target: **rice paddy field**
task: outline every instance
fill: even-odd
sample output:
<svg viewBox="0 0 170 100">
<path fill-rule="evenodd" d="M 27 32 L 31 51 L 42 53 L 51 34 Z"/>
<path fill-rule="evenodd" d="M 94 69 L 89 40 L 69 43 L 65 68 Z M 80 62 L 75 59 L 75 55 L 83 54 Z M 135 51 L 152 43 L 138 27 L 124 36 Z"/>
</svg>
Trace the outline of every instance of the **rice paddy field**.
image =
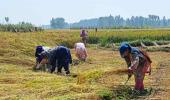
<svg viewBox="0 0 170 100">
<path fill-rule="evenodd" d="M 13 33 L 7 32 L 0 32 L 0 99 L 3 100 L 67 100 L 127 100 L 131 99 L 148 100 L 168 100 L 170 92 L 170 49 L 169 45 L 170 41 L 170 29 L 122 29 L 116 30 L 108 29 L 104 29 L 97 32 L 93 30 L 88 30 L 88 44 L 87 46 L 88 58 L 86 62 L 82 62 L 78 61 L 78 64 L 74 64 L 70 65 L 71 76 L 59 75 L 55 73 L 51 74 L 47 72 L 39 71 L 34 71 L 33 68 L 35 64 L 35 56 L 34 58 L 35 47 L 38 45 L 42 45 L 52 47 L 59 45 L 63 45 L 69 47 L 71 50 L 73 61 L 76 62 L 77 60 L 74 49 L 73 50 L 74 43 L 81 41 L 81 39 L 79 36 L 81 30 L 46 30 L 42 32 Z M 126 71 L 127 67 L 125 62 L 120 56 L 117 50 L 121 42 L 126 41 L 135 46 L 141 46 L 141 42 L 148 46 L 147 50 L 153 62 L 152 65 L 152 75 L 146 75 L 144 82 L 147 89 L 152 89 L 150 95 L 145 96 L 131 97 L 127 92 L 133 89 L 134 83 L 134 79 L 133 77 L 129 80 L 127 84 L 125 85 L 127 78 L 127 73 Z M 160 46 L 155 46 L 154 42 L 155 43 Z M 113 48 L 112 44 L 116 44 Z"/>
</svg>

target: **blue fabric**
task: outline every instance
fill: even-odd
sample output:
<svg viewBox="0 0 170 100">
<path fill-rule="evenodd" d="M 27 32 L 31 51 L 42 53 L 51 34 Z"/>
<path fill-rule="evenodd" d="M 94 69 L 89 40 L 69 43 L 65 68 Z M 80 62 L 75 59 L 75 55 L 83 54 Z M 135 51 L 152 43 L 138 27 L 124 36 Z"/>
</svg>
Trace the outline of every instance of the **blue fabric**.
<svg viewBox="0 0 170 100">
<path fill-rule="evenodd" d="M 44 52 L 43 46 L 37 46 L 36 49 L 35 56 L 38 57 L 43 50 Z"/>
<path fill-rule="evenodd" d="M 58 46 L 55 50 L 54 48 L 55 53 L 54 51 L 55 58 L 59 60 L 60 61 L 68 61 L 68 63 L 71 58 L 70 50 L 67 48 L 63 46 Z"/>
<path fill-rule="evenodd" d="M 120 47 L 119 50 L 120 54 L 123 55 L 126 50 L 129 49 L 129 51 L 131 51 L 131 47 L 128 43 L 124 42 L 123 42 Z"/>
<path fill-rule="evenodd" d="M 131 46 L 131 51 L 132 57 L 133 57 L 137 56 L 143 59 L 144 59 L 144 56 L 138 48 L 132 47 Z"/>
<path fill-rule="evenodd" d="M 40 63 L 42 61 L 42 57 L 41 56 L 37 56 L 39 57 L 36 57 L 36 62 Z"/>
<path fill-rule="evenodd" d="M 50 66 L 51 65 L 54 67 L 56 67 L 57 63 L 56 65 L 56 61 L 62 65 L 67 65 L 68 63 L 72 63 L 72 59 L 71 54 L 69 49 L 63 46 L 59 46 L 55 48 L 47 52 L 47 51 L 42 53 L 41 55 L 43 55 L 42 58 L 44 55 L 47 56 Z"/>
<path fill-rule="evenodd" d="M 144 57 L 140 50 L 139 49 L 135 47 L 131 47 L 128 43 L 122 43 L 119 50 L 121 55 L 125 60 L 129 68 L 131 66 L 131 62 L 129 58 L 130 57 L 122 56 L 127 49 L 128 49 L 130 54 L 131 54 L 133 60 L 134 59 L 137 57 L 139 57 L 139 65 L 142 66 L 143 66 L 144 62 Z"/>
<path fill-rule="evenodd" d="M 131 53 L 135 53 L 140 54 L 140 50 L 138 48 L 132 47 L 131 48 Z"/>
<path fill-rule="evenodd" d="M 39 55 L 44 51 L 43 46 L 36 46 L 35 57 L 36 57 L 36 61 L 39 63 L 40 63 L 42 59 L 43 58 Z"/>
<path fill-rule="evenodd" d="M 52 66 L 51 73 L 55 71 L 56 67 L 57 67 L 58 72 L 62 72 L 61 71 L 64 66 L 65 71 L 69 73 L 69 62 L 64 62 L 66 63 L 61 62 L 57 62 L 56 66 Z"/>
</svg>

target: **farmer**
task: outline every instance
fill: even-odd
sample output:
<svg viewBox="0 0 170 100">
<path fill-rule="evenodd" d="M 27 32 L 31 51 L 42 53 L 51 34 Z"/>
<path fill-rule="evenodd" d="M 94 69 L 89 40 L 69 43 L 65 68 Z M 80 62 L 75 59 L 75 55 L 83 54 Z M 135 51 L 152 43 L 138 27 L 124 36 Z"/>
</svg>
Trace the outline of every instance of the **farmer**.
<svg viewBox="0 0 170 100">
<path fill-rule="evenodd" d="M 135 81 L 135 90 L 139 91 L 140 95 L 141 94 L 145 92 L 144 90 L 144 86 L 143 82 L 145 75 L 145 73 L 149 73 L 150 76 L 151 72 L 151 62 L 150 58 L 146 52 L 138 49 L 138 48 L 131 47 L 129 44 L 124 42 L 125 43 L 122 43 L 119 50 L 120 52 L 121 57 L 124 58 L 128 66 L 128 75 L 129 79 L 134 73 Z"/>
<path fill-rule="evenodd" d="M 35 54 L 36 62 L 36 66 L 39 64 L 42 59 L 40 55 L 43 51 L 47 51 L 51 49 L 49 47 L 41 46 L 36 46 Z"/>
<path fill-rule="evenodd" d="M 86 61 L 87 55 L 87 51 L 85 47 L 84 43 L 79 42 L 81 43 L 76 43 L 74 47 L 76 52 L 76 56 L 79 60 L 84 61 Z"/>
<path fill-rule="evenodd" d="M 47 63 L 51 65 L 52 67 L 50 72 L 52 73 L 54 72 L 56 67 L 57 67 L 57 72 L 60 73 L 62 72 L 62 67 L 64 67 L 66 75 L 69 75 L 70 73 L 69 66 L 69 62 L 71 65 L 72 61 L 72 58 L 70 52 L 71 51 L 67 48 L 63 46 L 59 46 L 49 51 L 43 51 L 41 54 L 42 59 L 39 65 L 39 66 L 43 64 L 47 64 Z"/>
<path fill-rule="evenodd" d="M 87 41 L 87 37 L 88 35 L 87 31 L 83 29 L 80 34 L 81 39 L 82 37 L 82 41 L 86 46 Z"/>
</svg>

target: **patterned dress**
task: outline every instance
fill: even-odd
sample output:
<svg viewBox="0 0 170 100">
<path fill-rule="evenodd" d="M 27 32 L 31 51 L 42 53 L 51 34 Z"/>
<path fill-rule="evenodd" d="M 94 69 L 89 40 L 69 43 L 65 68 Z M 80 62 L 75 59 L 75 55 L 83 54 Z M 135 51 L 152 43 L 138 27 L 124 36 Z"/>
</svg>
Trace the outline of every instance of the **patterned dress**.
<svg viewBox="0 0 170 100">
<path fill-rule="evenodd" d="M 148 56 L 144 55 L 144 53 L 138 49 L 133 47 L 131 47 L 131 49 L 130 56 L 125 57 L 125 60 L 129 68 L 130 69 L 131 69 L 134 75 L 135 79 L 135 88 L 136 90 L 140 90 L 140 91 L 144 90 L 144 86 L 143 82 L 145 75 L 145 73 L 150 73 L 151 63 L 147 57 Z"/>
</svg>

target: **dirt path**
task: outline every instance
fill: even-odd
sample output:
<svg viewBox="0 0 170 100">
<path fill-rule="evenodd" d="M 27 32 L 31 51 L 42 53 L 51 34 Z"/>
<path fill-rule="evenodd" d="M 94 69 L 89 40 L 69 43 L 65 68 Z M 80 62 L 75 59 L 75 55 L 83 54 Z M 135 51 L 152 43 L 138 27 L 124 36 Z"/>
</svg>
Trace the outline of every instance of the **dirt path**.
<svg viewBox="0 0 170 100">
<path fill-rule="evenodd" d="M 151 77 L 149 78 L 151 81 L 151 87 L 153 88 L 153 92 L 152 95 L 145 99 L 158 100 L 168 100 L 170 97 L 170 84 L 169 86 L 170 82 L 170 53 L 161 53 L 164 54 L 160 56 L 157 58 L 161 60 L 159 61 L 158 62 L 157 66 L 154 70 Z"/>
</svg>

